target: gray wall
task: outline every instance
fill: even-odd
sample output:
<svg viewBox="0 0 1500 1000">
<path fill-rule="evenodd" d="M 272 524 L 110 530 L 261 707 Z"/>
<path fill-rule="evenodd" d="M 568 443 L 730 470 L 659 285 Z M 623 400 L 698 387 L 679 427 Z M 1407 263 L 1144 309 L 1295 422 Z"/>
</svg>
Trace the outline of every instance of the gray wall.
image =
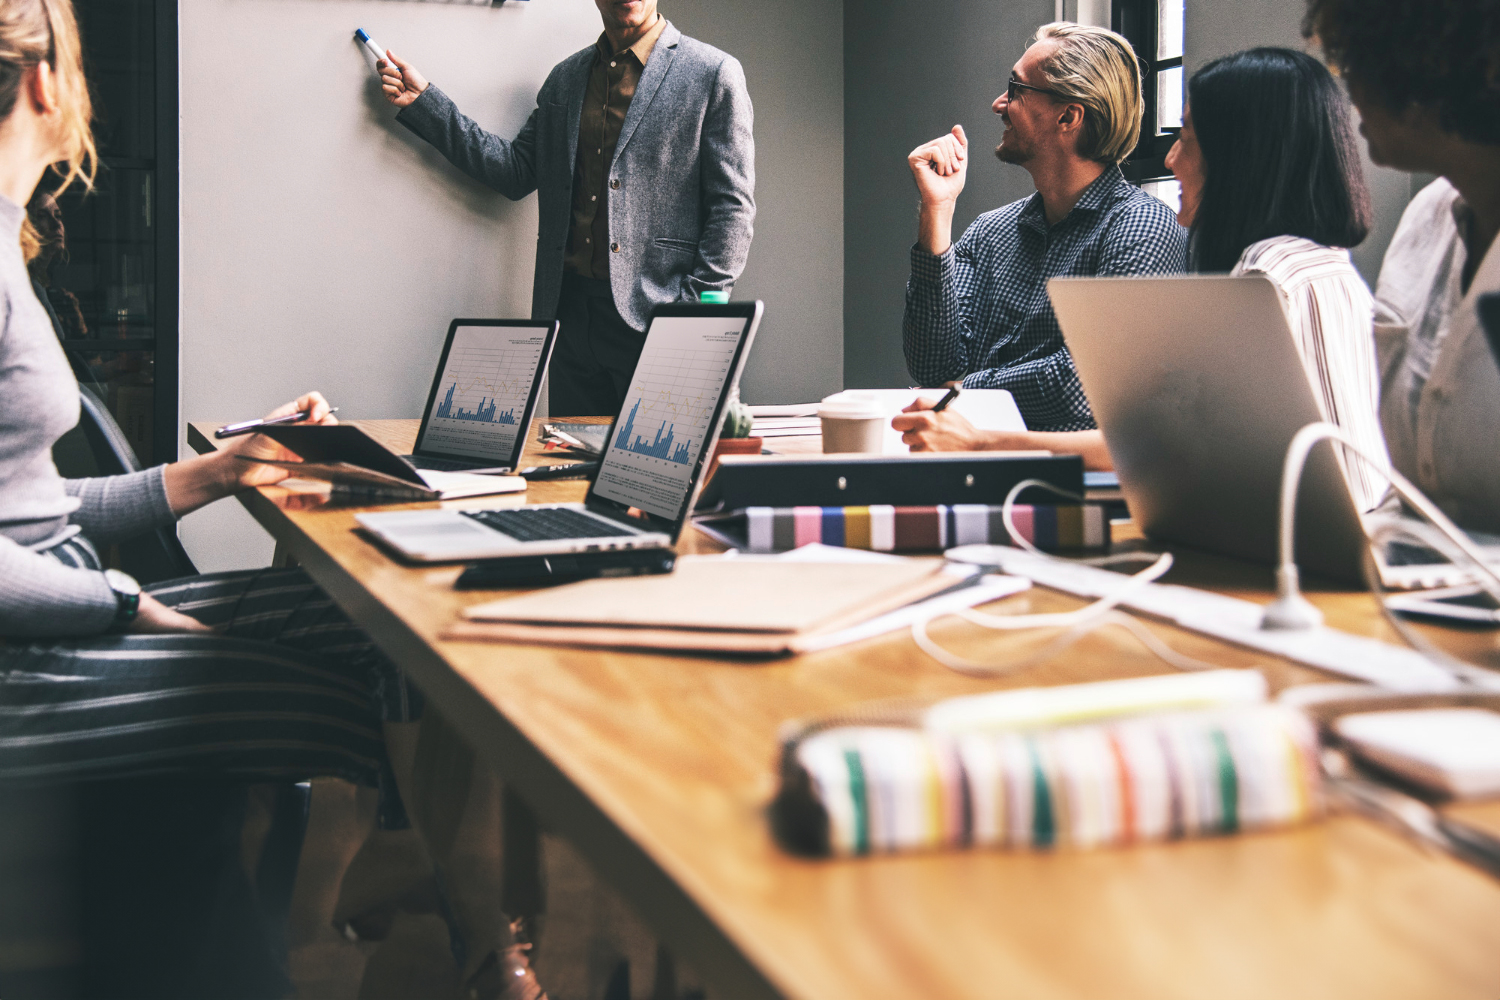
<svg viewBox="0 0 1500 1000">
<path fill-rule="evenodd" d="M 181 11 L 182 273 L 182 412 L 186 420 L 226 420 L 257 414 L 307 388 L 320 387 L 348 417 L 417 416 L 448 321 L 453 315 L 529 315 L 536 227 L 535 196 L 513 203 L 465 178 L 395 122 L 351 33 L 359 25 L 419 67 L 482 124 L 508 136 L 523 124 L 545 73 L 564 56 L 591 43 L 602 28 L 591 0 L 550 0 L 491 7 L 370 0 L 194 0 Z M 755 402 L 815 398 L 841 387 L 842 15 L 840 3 L 799 4 L 786 0 L 728 8 L 686 0 L 662 8 L 682 29 L 737 54 L 745 66 L 756 114 L 759 217 L 750 263 L 736 295 L 765 298 L 769 313 L 746 379 L 745 396 Z M 181 530 L 190 552 L 204 570 L 265 564 L 272 543 L 235 504 L 225 502 L 188 517 Z"/>
<path fill-rule="evenodd" d="M 765 300 L 767 309 L 743 380 L 742 397 L 752 403 L 803 402 L 837 392 L 844 384 L 842 288 L 844 270 L 843 201 L 844 62 L 842 37 L 844 4 L 841 0 L 760 0 L 754 3 L 727 3 L 722 0 L 661 0 L 661 10 L 684 32 L 734 54 L 744 66 L 755 113 L 757 217 L 749 261 L 733 297 Z"/>
<path fill-rule="evenodd" d="M 962 123 L 973 152 L 966 188 L 958 202 L 954 231 L 958 235 L 981 213 L 1032 193 L 1030 176 L 1019 167 L 1003 164 L 990 155 L 1002 129 L 990 106 L 1037 25 L 1053 20 L 1053 0 L 1027 0 L 999 5 L 991 0 L 888 0 L 849 11 L 844 32 L 847 77 L 844 142 L 845 262 L 844 309 L 844 374 L 847 387 L 885 387 L 910 385 L 901 347 L 901 320 L 911 244 L 915 241 L 917 197 L 905 156 L 918 145 Z"/>
<path fill-rule="evenodd" d="M 1189 75 L 1207 62 L 1222 55 L 1252 47 L 1273 45 L 1305 50 L 1317 55 L 1317 48 L 1303 41 L 1300 28 L 1305 5 L 1301 0 L 1187 0 L 1184 66 Z M 1353 262 L 1373 290 L 1381 263 L 1402 212 L 1420 183 L 1414 187 L 1409 175 L 1372 164 L 1362 139 L 1359 145 L 1374 212 L 1372 230 L 1364 242 L 1352 251 Z"/>
</svg>

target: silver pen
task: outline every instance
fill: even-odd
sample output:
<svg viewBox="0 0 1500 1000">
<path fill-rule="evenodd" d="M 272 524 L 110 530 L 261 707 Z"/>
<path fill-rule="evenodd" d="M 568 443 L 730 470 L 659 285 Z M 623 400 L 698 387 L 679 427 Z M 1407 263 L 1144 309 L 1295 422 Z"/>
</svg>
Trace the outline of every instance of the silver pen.
<svg viewBox="0 0 1500 1000">
<path fill-rule="evenodd" d="M 217 440 L 256 432 L 265 427 L 306 421 L 311 416 L 311 411 L 298 411 L 293 413 L 273 418 L 258 418 L 226 425 L 216 430 L 213 434 Z M 329 413 L 336 413 L 339 407 L 330 408 Z"/>
</svg>

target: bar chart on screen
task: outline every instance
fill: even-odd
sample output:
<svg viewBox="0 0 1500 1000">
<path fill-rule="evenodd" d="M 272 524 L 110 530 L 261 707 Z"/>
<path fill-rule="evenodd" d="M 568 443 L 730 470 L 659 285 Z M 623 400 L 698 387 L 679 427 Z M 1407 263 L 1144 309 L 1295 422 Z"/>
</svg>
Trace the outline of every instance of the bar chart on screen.
<svg viewBox="0 0 1500 1000">
<path fill-rule="evenodd" d="M 742 332 L 742 321 L 705 317 L 660 317 L 654 321 L 626 397 L 596 488 L 606 496 L 666 517 L 676 516 L 691 485 L 692 471 L 701 454 L 727 383 Z"/>
<path fill-rule="evenodd" d="M 545 344 L 545 331 L 530 327 L 463 326 L 457 329 L 440 378 L 437 397 L 420 444 L 420 449 L 483 458 L 505 459 L 514 445 Z"/>
</svg>

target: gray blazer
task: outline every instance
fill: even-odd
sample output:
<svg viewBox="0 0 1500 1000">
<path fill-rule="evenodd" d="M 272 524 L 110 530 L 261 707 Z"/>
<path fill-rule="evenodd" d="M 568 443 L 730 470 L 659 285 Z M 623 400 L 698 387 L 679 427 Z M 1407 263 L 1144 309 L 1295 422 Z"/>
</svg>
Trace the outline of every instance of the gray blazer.
<svg viewBox="0 0 1500 1000">
<path fill-rule="evenodd" d="M 744 268 L 752 236 L 754 171 L 753 112 L 742 68 L 734 57 L 685 35 L 668 23 L 647 62 L 623 123 L 609 175 L 610 279 L 616 308 L 629 325 L 644 331 L 654 305 L 693 300 L 705 289 L 729 289 Z M 551 320 L 556 313 L 571 216 L 571 196 L 582 105 L 595 50 L 591 45 L 555 66 L 538 92 L 537 106 L 515 139 L 509 142 L 479 127 L 433 85 L 397 115 L 397 120 L 432 145 L 460 170 L 513 200 L 538 191 L 539 224 L 532 312 L 534 319 Z"/>
</svg>

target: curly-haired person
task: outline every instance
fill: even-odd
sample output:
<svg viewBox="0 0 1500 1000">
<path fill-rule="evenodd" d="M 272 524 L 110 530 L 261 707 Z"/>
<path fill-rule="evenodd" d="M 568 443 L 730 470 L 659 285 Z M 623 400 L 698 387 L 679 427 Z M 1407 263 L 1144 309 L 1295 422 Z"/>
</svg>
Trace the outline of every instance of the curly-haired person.
<svg viewBox="0 0 1500 1000">
<path fill-rule="evenodd" d="M 1381 373 L 1381 421 L 1393 463 L 1464 527 L 1500 533 L 1500 455 L 1494 447 L 1494 428 L 1500 417 L 1500 369 L 1488 348 L 1475 306 L 1479 295 L 1500 289 L 1500 253 L 1494 246 L 1500 227 L 1500 4 L 1492 0 L 1310 0 L 1304 31 L 1320 41 L 1330 62 L 1341 71 L 1363 120 L 1361 127 L 1373 161 L 1402 170 L 1440 175 L 1409 204 L 1386 255 L 1378 282 L 1375 332 Z"/>
</svg>

